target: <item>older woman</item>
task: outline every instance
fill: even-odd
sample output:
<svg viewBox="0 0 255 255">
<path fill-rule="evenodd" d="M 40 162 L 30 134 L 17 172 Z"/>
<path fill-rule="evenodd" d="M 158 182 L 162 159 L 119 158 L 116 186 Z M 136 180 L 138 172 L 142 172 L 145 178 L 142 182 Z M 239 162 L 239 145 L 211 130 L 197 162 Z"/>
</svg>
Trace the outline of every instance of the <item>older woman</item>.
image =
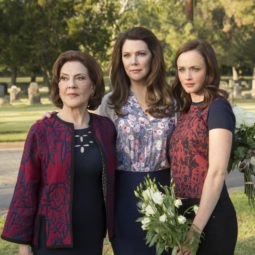
<svg viewBox="0 0 255 255">
<path fill-rule="evenodd" d="M 43 255 L 68 254 L 83 254 L 98 255 L 102 254 L 103 241 L 107 225 L 110 239 L 113 234 L 113 209 L 115 158 L 115 142 L 116 132 L 113 124 L 108 118 L 89 113 L 88 109 L 94 110 L 100 104 L 104 91 L 104 84 L 101 70 L 95 59 L 88 54 L 76 51 L 69 51 L 60 55 L 53 66 L 52 93 L 52 102 L 62 109 L 50 117 L 39 121 L 32 126 L 27 137 L 21 163 L 17 182 L 13 197 L 2 234 L 3 239 L 21 244 L 20 249 L 20 254 L 25 255 L 31 254 L 30 246 L 33 246 L 33 254 Z"/>
</svg>

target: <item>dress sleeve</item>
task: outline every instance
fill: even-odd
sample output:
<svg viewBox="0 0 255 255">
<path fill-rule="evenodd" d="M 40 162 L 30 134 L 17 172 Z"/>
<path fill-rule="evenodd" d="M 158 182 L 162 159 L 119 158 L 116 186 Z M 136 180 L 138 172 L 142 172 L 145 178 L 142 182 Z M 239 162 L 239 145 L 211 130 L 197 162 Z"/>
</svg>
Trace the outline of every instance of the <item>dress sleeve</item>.
<svg viewBox="0 0 255 255">
<path fill-rule="evenodd" d="M 209 130 L 217 128 L 220 128 L 229 130 L 234 133 L 235 127 L 235 117 L 231 106 L 227 100 L 223 98 L 219 98 L 219 99 L 214 100 L 209 107 L 207 121 Z"/>
<path fill-rule="evenodd" d="M 40 151 L 38 138 L 37 134 L 38 132 L 38 128 L 36 124 L 31 127 L 26 140 L 16 184 L 13 196 L 7 216 L 1 237 L 6 240 L 9 241 L 22 244 L 32 244 L 33 235 L 34 231 L 34 227 L 35 215 L 37 210 L 38 204 L 38 192 L 40 183 L 41 169 Z"/>
</svg>

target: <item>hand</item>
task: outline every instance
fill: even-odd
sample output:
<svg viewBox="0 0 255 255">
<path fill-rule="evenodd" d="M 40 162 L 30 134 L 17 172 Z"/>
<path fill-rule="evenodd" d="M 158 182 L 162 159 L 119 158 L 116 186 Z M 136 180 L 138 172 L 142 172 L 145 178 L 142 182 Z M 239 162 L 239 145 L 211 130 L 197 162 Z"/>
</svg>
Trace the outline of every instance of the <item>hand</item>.
<svg viewBox="0 0 255 255">
<path fill-rule="evenodd" d="M 185 242 L 181 246 L 176 254 L 177 255 L 195 255 L 198 249 L 199 245 L 200 239 L 202 232 L 198 227 L 193 224 L 192 224 L 187 234 Z"/>
<path fill-rule="evenodd" d="M 19 245 L 19 255 L 33 255 L 31 248 L 29 245 Z"/>
<path fill-rule="evenodd" d="M 54 111 L 50 111 L 52 112 L 45 112 L 43 116 L 41 116 L 43 117 L 39 119 L 42 120 L 46 118 L 50 118 L 54 113 Z"/>
</svg>

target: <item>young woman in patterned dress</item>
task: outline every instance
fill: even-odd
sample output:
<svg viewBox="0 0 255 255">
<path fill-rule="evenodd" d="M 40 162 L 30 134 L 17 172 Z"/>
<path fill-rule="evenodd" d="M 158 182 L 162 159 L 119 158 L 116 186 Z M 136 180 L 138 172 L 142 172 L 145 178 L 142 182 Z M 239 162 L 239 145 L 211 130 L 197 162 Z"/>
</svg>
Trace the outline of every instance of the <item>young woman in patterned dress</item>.
<svg viewBox="0 0 255 255">
<path fill-rule="evenodd" d="M 141 229 L 141 225 L 136 221 L 139 216 L 136 204 L 137 200 L 134 195 L 134 191 L 139 183 L 143 181 L 144 177 L 148 174 L 164 185 L 170 184 L 170 175 L 169 162 L 167 158 L 167 142 L 174 128 L 175 120 L 173 116 L 171 91 L 166 81 L 165 70 L 162 48 L 159 41 L 151 31 L 142 27 L 136 27 L 126 31 L 119 36 L 113 49 L 111 75 L 112 91 L 103 98 L 99 113 L 108 117 L 114 122 L 117 132 L 117 160 L 116 183 L 115 234 L 112 244 L 115 255 L 155 255 L 155 247 L 149 248 L 145 242 L 145 232 Z"/>
<path fill-rule="evenodd" d="M 219 88 L 220 79 L 216 57 L 213 49 L 208 43 L 198 40 L 187 42 L 178 50 L 175 61 L 177 72 L 173 90 L 177 103 L 177 109 L 180 113 L 176 126 L 170 141 L 170 147 L 171 171 L 175 184 L 175 190 L 178 197 L 182 198 L 183 204 L 183 210 L 194 204 L 199 204 L 199 209 L 197 214 L 188 216 L 193 220 L 193 224 L 187 236 L 188 241 L 195 234 L 197 237 L 203 231 L 203 236 L 197 252 L 198 255 L 233 255 L 237 238 L 237 222 L 235 210 L 229 197 L 225 183 L 225 177 L 229 160 L 235 124 L 235 118 L 230 105 L 226 99 L 227 94 Z M 184 245 L 177 255 L 187 255 L 192 254 Z"/>
</svg>

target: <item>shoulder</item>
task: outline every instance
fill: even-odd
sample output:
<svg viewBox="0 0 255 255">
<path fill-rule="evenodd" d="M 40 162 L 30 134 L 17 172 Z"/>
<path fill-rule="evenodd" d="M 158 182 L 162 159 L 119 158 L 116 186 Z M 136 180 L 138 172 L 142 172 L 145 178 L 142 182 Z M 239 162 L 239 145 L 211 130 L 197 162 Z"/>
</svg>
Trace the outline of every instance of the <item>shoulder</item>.
<svg viewBox="0 0 255 255">
<path fill-rule="evenodd" d="M 219 97 L 218 96 L 210 105 L 208 111 L 208 125 L 209 129 L 218 128 L 224 128 L 233 131 L 235 127 L 235 117 L 230 104 L 225 98 Z"/>
<path fill-rule="evenodd" d="M 114 111 L 113 106 L 111 103 L 110 96 L 111 98 L 112 92 L 110 92 L 106 94 L 103 98 L 100 107 L 99 105 L 99 109 L 98 111 L 101 116 L 105 116 L 111 119 L 113 119 L 114 115 Z"/>
<path fill-rule="evenodd" d="M 112 104 L 110 102 L 110 98 L 112 94 L 112 92 L 108 92 L 107 95 L 106 93 L 102 99 L 102 104 Z"/>
<path fill-rule="evenodd" d="M 222 97 L 217 97 L 219 98 L 215 98 L 209 106 L 209 111 L 220 110 L 231 110 L 232 112 L 232 108 L 230 104 L 227 99 L 226 99 Z"/>
<path fill-rule="evenodd" d="M 99 115 L 94 113 L 90 113 L 90 114 L 92 118 L 92 124 L 96 124 L 97 126 L 100 125 L 99 127 L 103 129 L 103 128 L 107 127 L 115 130 L 115 127 L 112 121 L 107 117 Z"/>
</svg>

